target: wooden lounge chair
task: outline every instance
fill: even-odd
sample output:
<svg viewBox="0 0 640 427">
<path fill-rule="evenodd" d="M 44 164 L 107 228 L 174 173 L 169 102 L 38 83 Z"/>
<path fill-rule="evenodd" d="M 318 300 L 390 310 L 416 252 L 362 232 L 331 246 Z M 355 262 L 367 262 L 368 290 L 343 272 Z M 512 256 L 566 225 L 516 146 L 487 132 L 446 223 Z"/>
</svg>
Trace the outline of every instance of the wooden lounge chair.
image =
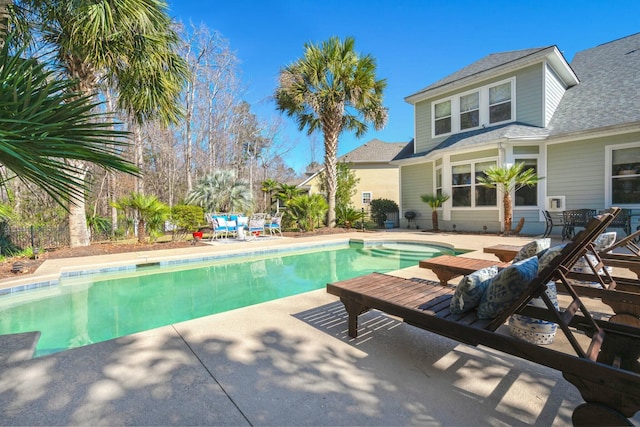
<svg viewBox="0 0 640 427">
<path fill-rule="evenodd" d="M 431 269 L 438 278 L 442 286 L 446 286 L 449 280 L 459 276 L 470 274 L 480 269 L 492 266 L 497 266 L 500 268 L 506 267 L 509 263 L 499 263 L 491 260 L 477 259 L 448 255 L 442 255 L 437 257 L 420 261 L 418 265 L 422 268 Z"/>
<path fill-rule="evenodd" d="M 569 267 L 586 252 L 588 246 L 607 226 L 614 217 L 610 214 L 604 214 L 599 218 L 595 218 L 528 284 L 516 300 L 494 318 L 480 319 L 475 310 L 461 314 L 453 314 L 449 308 L 454 289 L 423 280 L 405 279 L 377 273 L 327 285 L 327 292 L 340 298 L 348 314 L 348 330 L 351 337 L 358 336 L 358 316 L 371 309 L 376 309 L 401 318 L 407 323 L 470 345 L 484 345 L 561 371 L 564 377 L 578 389 L 586 403 L 577 407 L 573 414 L 574 424 L 617 425 L 624 423 L 640 409 L 640 368 L 637 363 L 640 352 L 640 329 L 621 324 L 594 319 L 565 275 Z M 559 325 L 575 354 L 567 353 L 533 344 L 495 331 L 513 314 L 552 321 Z M 557 309 L 544 291 L 549 280 L 562 281 L 572 299 L 567 309 Z M 526 306 L 533 297 L 543 298 L 546 308 Z M 585 349 L 580 343 L 576 331 L 591 338 Z"/>
</svg>

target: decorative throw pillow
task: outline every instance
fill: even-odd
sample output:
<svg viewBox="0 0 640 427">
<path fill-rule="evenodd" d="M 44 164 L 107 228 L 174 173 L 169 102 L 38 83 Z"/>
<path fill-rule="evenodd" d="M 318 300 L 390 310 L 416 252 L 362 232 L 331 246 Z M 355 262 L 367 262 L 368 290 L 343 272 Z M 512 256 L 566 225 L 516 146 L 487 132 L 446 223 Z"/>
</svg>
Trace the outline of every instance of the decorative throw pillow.
<svg viewBox="0 0 640 427">
<path fill-rule="evenodd" d="M 481 301 L 478 307 L 478 318 L 495 318 L 508 308 L 512 303 L 520 297 L 522 293 L 530 283 L 537 276 L 538 268 L 538 258 L 534 256 L 524 260 L 515 263 L 499 272 L 490 282 L 486 291 L 482 297 Z"/>
<path fill-rule="evenodd" d="M 535 240 L 523 246 L 516 255 L 513 260 L 514 263 L 528 258 L 538 254 L 542 251 L 549 248 L 551 240 L 550 238 L 545 238 L 541 239 Z"/>
<path fill-rule="evenodd" d="M 219 217 L 215 217 L 214 220 L 216 221 L 217 225 L 217 227 L 225 227 L 227 226 L 227 222 L 225 218 Z"/>
<path fill-rule="evenodd" d="M 548 266 L 555 257 L 559 255 L 566 245 L 567 244 L 562 244 L 550 248 L 538 254 L 538 271 L 541 271 Z"/>
<path fill-rule="evenodd" d="M 596 252 L 601 252 L 605 250 L 614 244 L 616 240 L 617 234 L 616 232 L 607 232 L 603 233 L 594 240 L 594 247 Z"/>
<path fill-rule="evenodd" d="M 477 271 L 462 278 L 456 288 L 454 295 L 451 300 L 450 305 L 450 311 L 455 314 L 459 314 L 467 312 L 477 307 L 491 279 L 497 275 L 498 271 L 498 266 L 491 266 Z"/>
</svg>

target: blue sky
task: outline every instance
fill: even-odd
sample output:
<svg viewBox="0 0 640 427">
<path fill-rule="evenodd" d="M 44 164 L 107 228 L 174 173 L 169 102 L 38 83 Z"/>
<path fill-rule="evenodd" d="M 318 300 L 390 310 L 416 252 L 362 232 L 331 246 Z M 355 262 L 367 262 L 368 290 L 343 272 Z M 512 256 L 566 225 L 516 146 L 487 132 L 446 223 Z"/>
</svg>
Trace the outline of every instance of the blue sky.
<svg viewBox="0 0 640 427">
<path fill-rule="evenodd" d="M 209 0 L 168 0 L 171 16 L 186 23 L 205 24 L 228 40 L 241 63 L 243 83 L 248 87 L 244 98 L 252 105 L 252 111 L 264 121 L 280 116 L 270 98 L 277 85 L 277 77 L 280 69 L 302 57 L 304 42 L 320 43 L 332 36 L 354 36 L 356 50 L 363 54 L 371 54 L 377 61 L 377 77 L 387 79 L 384 104 L 389 108 L 388 125 L 381 131 L 371 130 L 359 140 L 349 132 L 340 136 L 338 154 L 343 155 L 374 137 L 387 142 L 408 142 L 413 136 L 413 109 L 403 98 L 491 53 L 556 45 L 570 62 L 576 52 L 640 31 L 640 0 L 495 1 L 369 0 L 236 0 L 216 2 Z M 300 173 L 312 159 L 322 164 L 324 155 L 322 135 L 315 137 L 314 150 L 305 132 L 299 132 L 293 120 L 285 117 L 285 138 L 296 146 L 287 156 L 287 163 Z"/>
</svg>

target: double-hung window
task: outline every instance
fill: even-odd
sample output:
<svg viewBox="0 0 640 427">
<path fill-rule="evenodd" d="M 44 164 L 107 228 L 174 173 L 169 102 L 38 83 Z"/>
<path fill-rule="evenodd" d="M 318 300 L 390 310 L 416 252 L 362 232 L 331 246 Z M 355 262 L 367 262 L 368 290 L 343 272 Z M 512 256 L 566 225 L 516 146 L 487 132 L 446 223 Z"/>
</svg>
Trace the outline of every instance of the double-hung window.
<svg viewBox="0 0 640 427">
<path fill-rule="evenodd" d="M 497 206 L 497 193 L 495 188 L 485 187 L 479 183 L 479 178 L 485 176 L 484 170 L 496 165 L 496 161 L 485 161 L 472 163 L 452 165 L 452 203 L 453 207 L 464 207 Z"/>
<path fill-rule="evenodd" d="M 436 194 L 437 196 L 441 196 L 443 194 L 443 190 L 442 185 L 443 185 L 442 180 L 442 168 L 441 166 L 436 168 L 435 174 L 436 190 Z"/>
<path fill-rule="evenodd" d="M 365 192 L 362 192 L 362 204 L 366 205 L 371 203 L 372 197 L 372 193 L 367 191 L 363 191 Z"/>
<path fill-rule="evenodd" d="M 493 124 L 496 123 L 511 120 L 512 115 L 511 90 L 511 82 L 501 84 L 489 88 L 489 123 Z"/>
<path fill-rule="evenodd" d="M 460 129 L 463 130 L 478 127 L 480 118 L 479 115 L 479 92 L 469 94 L 460 97 Z"/>
<path fill-rule="evenodd" d="M 634 147 L 614 149 L 611 152 L 611 205 L 617 205 L 640 204 L 640 146 Z"/>
<path fill-rule="evenodd" d="M 514 109 L 515 103 L 514 97 L 515 91 L 515 77 L 489 85 L 484 86 L 474 90 L 436 101 L 432 105 L 432 137 L 440 136 L 504 122 L 515 120 L 515 113 Z"/>
<path fill-rule="evenodd" d="M 452 132 L 451 107 L 451 100 L 439 103 L 434 105 L 434 127 L 436 135 L 445 134 Z"/>
</svg>

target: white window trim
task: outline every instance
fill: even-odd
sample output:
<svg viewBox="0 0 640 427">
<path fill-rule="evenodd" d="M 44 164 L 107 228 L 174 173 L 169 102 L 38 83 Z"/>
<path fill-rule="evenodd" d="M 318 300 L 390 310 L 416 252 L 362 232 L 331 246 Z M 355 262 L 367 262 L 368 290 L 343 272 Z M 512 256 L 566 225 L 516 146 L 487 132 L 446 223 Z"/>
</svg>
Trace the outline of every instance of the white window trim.
<svg viewBox="0 0 640 427">
<path fill-rule="evenodd" d="M 370 191 L 362 191 L 361 194 L 361 203 L 364 205 L 370 205 L 370 204 L 373 199 L 373 193 Z M 365 194 L 369 194 L 369 202 L 365 202 L 364 200 L 364 196 Z"/>
<path fill-rule="evenodd" d="M 612 188 L 611 184 L 612 180 L 612 154 L 614 150 L 630 148 L 636 148 L 640 147 L 640 142 L 634 142 L 630 143 L 613 145 L 609 145 L 605 146 L 605 175 L 604 177 L 605 181 L 604 185 L 605 191 L 605 207 L 608 208 L 612 206 Z M 617 204 L 615 205 L 623 208 L 634 209 L 640 208 L 640 204 Z"/>
<path fill-rule="evenodd" d="M 468 160 L 455 162 L 451 162 L 449 168 L 449 175 L 452 177 L 454 167 L 460 165 L 472 165 L 472 176 L 470 188 L 471 188 L 471 206 L 453 206 L 453 190 L 454 186 L 451 180 L 449 182 L 451 210 L 456 210 L 496 210 L 501 202 L 499 189 L 496 188 L 496 206 L 476 206 L 475 187 L 476 187 L 475 176 L 475 165 L 478 163 L 490 162 L 492 161 L 498 164 L 498 157 L 490 157 L 492 158 L 487 158 Z M 467 187 L 466 186 L 455 186 L 458 187 Z"/>
<path fill-rule="evenodd" d="M 537 184 L 537 205 L 520 206 L 516 206 L 515 201 L 515 191 L 513 191 L 511 195 L 513 203 L 513 210 L 530 210 L 535 208 L 539 208 L 545 204 L 543 203 L 544 195 L 543 190 L 540 179 Z M 541 175 L 541 154 L 519 154 L 517 155 L 513 155 L 513 164 L 517 163 L 517 160 L 535 159 L 537 163 L 537 172 L 536 174 L 539 178 Z"/>
<path fill-rule="evenodd" d="M 444 137 L 458 133 L 471 131 L 482 128 L 516 121 L 516 77 L 511 78 L 496 82 L 474 89 L 459 93 L 453 96 L 436 100 L 431 103 L 431 134 L 432 138 Z M 499 122 L 490 123 L 489 112 L 489 89 L 506 83 L 511 83 L 511 119 Z M 461 130 L 460 125 L 460 97 L 471 94 L 479 91 L 479 126 Z M 435 135 L 435 105 L 441 103 L 451 101 L 451 132 Z"/>
</svg>

